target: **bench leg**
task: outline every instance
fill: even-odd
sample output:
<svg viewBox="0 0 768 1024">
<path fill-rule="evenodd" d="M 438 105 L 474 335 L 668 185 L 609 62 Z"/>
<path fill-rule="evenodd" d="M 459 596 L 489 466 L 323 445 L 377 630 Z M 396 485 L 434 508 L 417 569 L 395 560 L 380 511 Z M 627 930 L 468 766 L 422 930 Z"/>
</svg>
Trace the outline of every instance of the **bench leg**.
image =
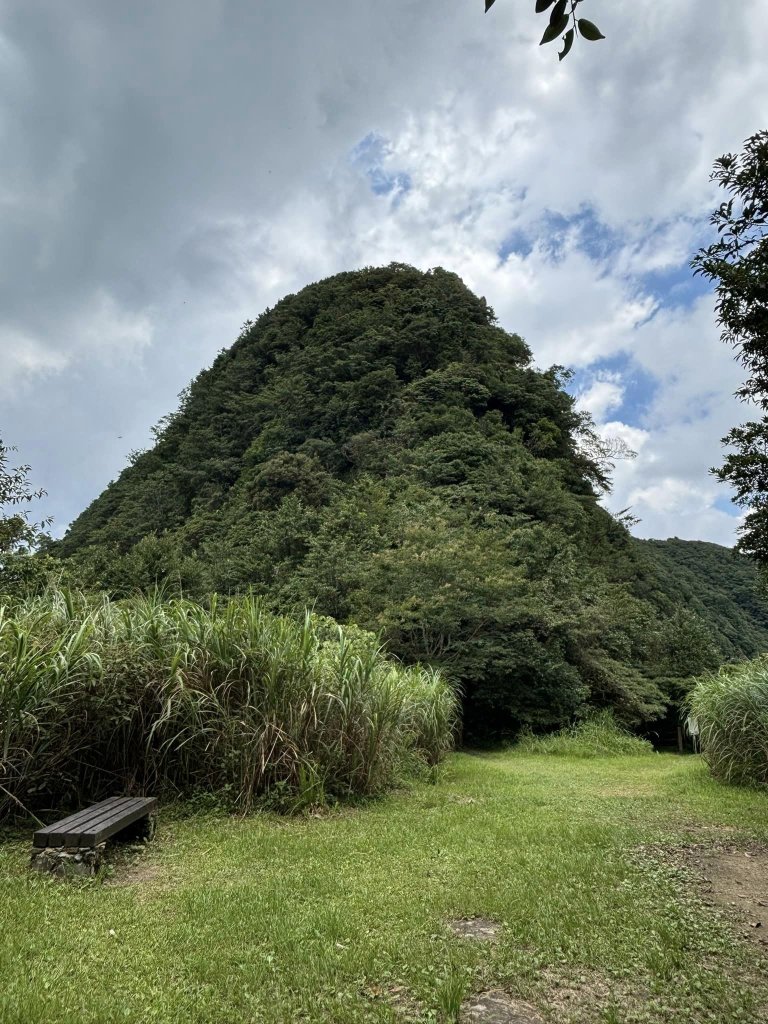
<svg viewBox="0 0 768 1024">
<path fill-rule="evenodd" d="M 140 819 L 123 829 L 112 838 L 118 842 L 129 841 L 149 841 L 154 837 L 156 824 L 156 819 L 155 815 L 151 814 Z"/>
<path fill-rule="evenodd" d="M 102 863 L 106 843 L 103 843 L 96 847 L 57 847 L 33 848 L 30 863 L 31 869 L 43 873 L 49 873 L 59 877 L 92 877 L 96 875 Z"/>
</svg>

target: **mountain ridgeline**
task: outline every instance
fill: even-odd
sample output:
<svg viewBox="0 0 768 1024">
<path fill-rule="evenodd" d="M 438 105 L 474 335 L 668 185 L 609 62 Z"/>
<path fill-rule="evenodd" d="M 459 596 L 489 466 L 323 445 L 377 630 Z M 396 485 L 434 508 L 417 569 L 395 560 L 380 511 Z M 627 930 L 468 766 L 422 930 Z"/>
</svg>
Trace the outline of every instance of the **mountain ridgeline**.
<svg viewBox="0 0 768 1024">
<path fill-rule="evenodd" d="M 84 580 L 120 597 L 160 582 L 193 595 L 253 591 L 281 611 L 311 606 L 318 612 L 378 633 L 392 653 L 407 661 L 440 664 L 461 689 L 466 727 L 475 734 L 558 726 L 588 706 L 611 707 L 630 724 L 654 719 L 687 679 L 707 668 L 768 646 L 768 616 L 754 593 L 751 566 L 711 544 L 704 559 L 687 547 L 637 542 L 597 501 L 608 480 L 599 441 L 565 389 L 563 370 L 535 370 L 526 343 L 498 327 L 492 310 L 452 273 L 393 265 L 337 275 L 287 297 L 260 317 L 183 392 L 179 408 L 156 427 L 154 448 L 132 457 L 131 464 L 77 520 L 55 548 Z M 707 584 L 701 572 L 704 561 L 716 574 Z"/>
</svg>

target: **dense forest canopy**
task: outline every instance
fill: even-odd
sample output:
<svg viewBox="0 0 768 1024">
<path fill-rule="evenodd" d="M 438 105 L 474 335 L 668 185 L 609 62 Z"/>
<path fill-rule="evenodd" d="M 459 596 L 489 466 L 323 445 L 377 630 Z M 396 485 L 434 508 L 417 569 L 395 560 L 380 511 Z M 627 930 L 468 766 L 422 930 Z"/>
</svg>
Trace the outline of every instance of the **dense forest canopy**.
<svg viewBox="0 0 768 1024">
<path fill-rule="evenodd" d="M 665 541 L 655 540 L 634 541 L 641 551 L 641 560 L 649 559 L 652 563 L 635 585 L 637 592 L 669 614 L 674 614 L 682 606 L 695 614 L 706 627 L 711 641 L 727 661 L 753 657 L 768 650 L 768 606 L 761 595 L 757 569 L 752 561 L 728 548 L 704 541 L 686 541 L 673 538 Z"/>
<path fill-rule="evenodd" d="M 403 264 L 335 275 L 286 298 L 258 318 L 184 391 L 179 408 L 156 427 L 154 447 L 131 457 L 131 464 L 77 520 L 53 550 L 79 579 L 119 597 L 160 582 L 189 594 L 257 592 L 278 610 L 305 607 L 380 633 L 392 652 L 407 661 L 440 664 L 462 689 L 466 727 L 479 732 L 557 726 L 589 706 L 611 706 L 630 724 L 661 715 L 672 694 L 703 669 L 762 648 L 768 639 L 768 618 L 750 590 L 750 567 L 714 545 L 704 545 L 721 585 L 702 586 L 702 574 L 675 550 L 640 544 L 597 501 L 609 481 L 589 421 L 575 409 L 562 369 L 537 370 L 524 340 L 501 329 L 487 303 L 470 292 L 456 275 L 438 268 L 425 274 Z"/>
</svg>

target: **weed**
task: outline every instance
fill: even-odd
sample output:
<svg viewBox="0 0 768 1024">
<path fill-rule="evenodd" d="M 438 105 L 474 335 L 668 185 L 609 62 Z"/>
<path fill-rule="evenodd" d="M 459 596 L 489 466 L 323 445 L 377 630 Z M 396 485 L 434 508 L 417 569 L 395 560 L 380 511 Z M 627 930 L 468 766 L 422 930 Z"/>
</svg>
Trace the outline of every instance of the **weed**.
<svg viewBox="0 0 768 1024">
<path fill-rule="evenodd" d="M 438 983 L 436 991 L 436 1004 L 439 1016 L 439 1020 L 445 1024 L 454 1024 L 459 1021 L 462 1004 L 469 987 L 469 979 L 466 972 L 452 965 L 447 973 Z"/>
</svg>

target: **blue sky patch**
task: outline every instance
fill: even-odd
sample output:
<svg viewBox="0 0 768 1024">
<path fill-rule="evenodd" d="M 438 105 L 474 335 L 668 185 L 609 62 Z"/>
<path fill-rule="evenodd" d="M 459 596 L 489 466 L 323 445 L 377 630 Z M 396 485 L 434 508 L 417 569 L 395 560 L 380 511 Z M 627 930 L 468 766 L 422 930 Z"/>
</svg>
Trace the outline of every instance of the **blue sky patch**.
<svg viewBox="0 0 768 1024">
<path fill-rule="evenodd" d="M 511 254 L 517 255 L 524 259 L 528 257 L 533 249 L 533 241 L 530 235 L 519 229 L 517 229 L 509 234 L 498 248 L 497 253 L 499 259 L 503 264 Z"/>
<path fill-rule="evenodd" d="M 503 263 L 512 252 L 525 259 L 537 244 L 550 260 L 555 263 L 563 259 L 566 253 L 566 244 L 576 238 L 576 247 L 596 262 L 603 262 L 622 246 L 621 234 L 610 229 L 599 220 L 593 208 L 584 205 L 575 215 L 567 216 L 552 210 L 546 210 L 540 219 L 526 231 L 518 228 L 509 233 L 496 252 Z"/>
<path fill-rule="evenodd" d="M 412 187 L 412 181 L 408 172 L 389 169 L 387 164 L 392 151 L 390 141 L 383 136 L 370 132 L 352 150 L 349 158 L 351 164 L 362 171 L 368 178 L 371 190 L 377 196 L 392 196 L 398 202 Z"/>
<path fill-rule="evenodd" d="M 729 497 L 725 495 L 719 495 L 713 503 L 714 507 L 719 510 L 730 515 L 736 515 L 740 513 L 737 507 Z"/>
<path fill-rule="evenodd" d="M 701 276 L 695 276 L 686 262 L 673 268 L 666 268 L 641 275 L 638 279 L 644 291 L 656 297 L 668 308 L 689 307 L 700 297 L 713 291 L 712 285 Z"/>
<path fill-rule="evenodd" d="M 615 377 L 624 391 L 622 402 L 608 413 L 610 419 L 618 420 L 632 426 L 644 427 L 646 414 L 659 389 L 659 381 L 635 361 L 632 356 L 626 353 L 622 353 L 615 356 L 598 360 L 585 368 L 576 370 L 566 389 L 574 396 L 587 391 L 594 382 L 605 377 Z"/>
</svg>

